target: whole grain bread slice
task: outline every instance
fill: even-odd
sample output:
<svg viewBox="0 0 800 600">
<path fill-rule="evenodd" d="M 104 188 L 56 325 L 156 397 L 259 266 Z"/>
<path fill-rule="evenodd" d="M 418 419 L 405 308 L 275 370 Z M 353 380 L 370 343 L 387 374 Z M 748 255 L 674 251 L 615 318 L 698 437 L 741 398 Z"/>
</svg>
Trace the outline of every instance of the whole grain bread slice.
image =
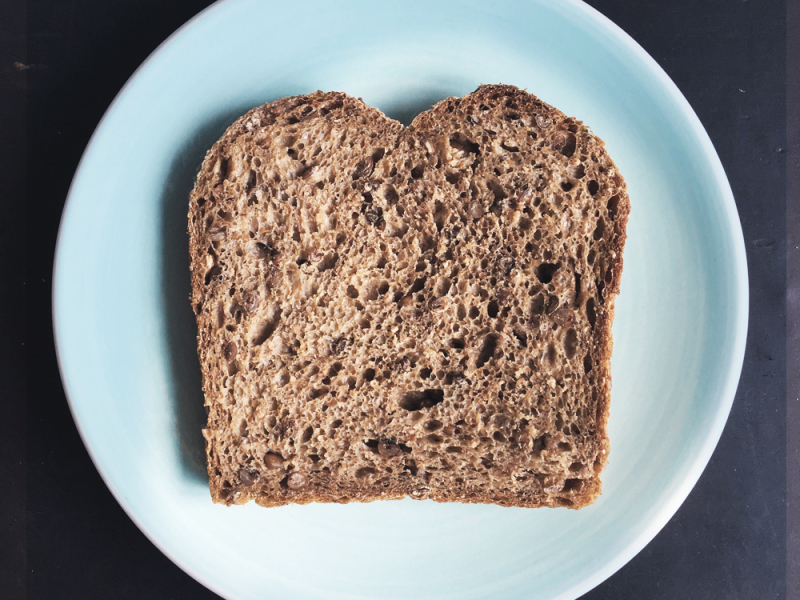
<svg viewBox="0 0 800 600">
<path fill-rule="evenodd" d="M 520 506 L 582 507 L 597 499 L 609 447 L 606 428 L 610 394 L 611 323 L 620 281 L 629 200 L 624 181 L 601 142 L 584 124 L 511 85 L 485 85 L 463 98 L 448 98 L 415 119 L 409 129 L 345 93 L 317 93 L 283 99 L 254 109 L 236 121 L 206 155 L 190 200 L 189 223 L 192 284 L 208 424 L 205 430 L 211 496 L 216 503 L 273 506 L 290 503 L 367 501 L 407 497 Z"/>
</svg>

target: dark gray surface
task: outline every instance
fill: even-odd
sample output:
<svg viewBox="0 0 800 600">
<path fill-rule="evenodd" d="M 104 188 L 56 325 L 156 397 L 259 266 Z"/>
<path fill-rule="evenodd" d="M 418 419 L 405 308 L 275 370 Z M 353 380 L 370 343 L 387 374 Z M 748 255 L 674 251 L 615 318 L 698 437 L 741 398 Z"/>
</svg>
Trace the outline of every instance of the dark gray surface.
<svg viewBox="0 0 800 600">
<path fill-rule="evenodd" d="M 15 285 L 2 287 L 4 344 L 0 362 L 4 370 L 6 410 L 2 423 L 0 475 L 9 489 L 0 506 L 0 574 L 3 597 L 54 598 L 216 598 L 175 566 L 142 535 L 116 503 L 92 465 L 73 425 L 57 370 L 50 321 L 50 292 L 53 249 L 64 198 L 81 154 L 101 116 L 131 73 L 162 40 L 207 4 L 203 1 L 107 0 L 39 1 L 3 3 L 1 10 L 27 16 L 27 20 L 2 19 L 2 141 L 4 210 L 0 212 L 0 242 L 7 258 L 11 248 L 26 246 L 25 259 L 4 262 L 3 275 Z M 687 598 L 786 598 L 786 235 L 786 171 L 785 6 L 784 2 L 728 1 L 646 3 L 594 0 L 590 3 L 630 33 L 666 70 L 694 107 L 717 149 L 728 174 L 742 219 L 750 268 L 751 318 L 743 375 L 728 425 L 705 473 L 681 509 L 650 545 L 614 576 L 584 597 L 590 599 Z M 21 396 L 27 393 L 27 424 L 23 423 L 19 409 Z M 27 339 L 21 352 L 25 320 L 27 314 Z M 12 272 L 25 264 L 27 275 Z"/>
<path fill-rule="evenodd" d="M 25 576 L 25 377 L 25 290 L 24 231 L 26 179 L 24 175 L 25 139 L 25 74 L 14 63 L 25 58 L 25 14 L 14 4 L 0 3 L 0 132 L 0 252 L 0 308 L 0 379 L 2 383 L 2 417 L 0 421 L 0 480 L 3 489 L 0 495 L 0 590 L 7 590 L 14 598 L 23 593 Z"/>
<path fill-rule="evenodd" d="M 787 14 L 787 225 L 787 338 L 786 342 L 787 354 L 787 527 L 787 598 L 800 598 L 800 2 L 791 2 Z"/>
</svg>

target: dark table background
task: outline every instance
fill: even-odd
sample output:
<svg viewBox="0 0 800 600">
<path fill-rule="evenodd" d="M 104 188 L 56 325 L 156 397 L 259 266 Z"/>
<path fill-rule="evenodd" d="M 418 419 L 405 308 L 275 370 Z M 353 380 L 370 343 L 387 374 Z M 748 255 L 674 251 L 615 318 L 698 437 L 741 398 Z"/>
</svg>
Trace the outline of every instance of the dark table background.
<svg viewBox="0 0 800 600">
<path fill-rule="evenodd" d="M 61 211 L 73 173 L 92 132 L 111 101 L 139 64 L 172 32 L 209 3 L 203 0 L 4 0 L 0 2 L 0 202 L 0 247 L 2 251 L 1 309 L 3 401 L 0 426 L 0 596 L 7 598 L 102 598 L 197 599 L 217 597 L 179 569 L 151 544 L 118 506 L 91 463 L 71 418 L 57 370 L 50 316 L 52 258 Z M 591 4 L 621 26 L 657 60 L 686 96 L 713 140 L 731 182 L 744 230 L 750 273 L 750 327 L 742 377 L 732 412 L 717 449 L 695 489 L 671 521 L 638 556 L 584 599 L 763 599 L 800 597 L 800 587 L 787 588 L 787 324 L 797 326 L 796 316 L 787 320 L 787 86 L 787 3 L 740 0 L 672 1 L 590 0 Z M 800 251 L 789 245 L 789 264 L 800 264 Z M 788 371 L 794 398 L 797 364 Z M 798 171 L 796 154 L 791 154 L 790 180 Z M 789 562 L 797 582 L 797 554 L 791 554 Z M 797 492 L 795 470 L 789 469 L 790 488 Z M 790 520 L 797 524 L 797 508 L 790 504 Z M 798 464 L 795 445 L 788 454 Z M 797 529 L 789 538 L 797 549 Z M 797 212 L 789 218 L 797 231 Z M 789 302 L 799 297 L 795 286 Z"/>
</svg>

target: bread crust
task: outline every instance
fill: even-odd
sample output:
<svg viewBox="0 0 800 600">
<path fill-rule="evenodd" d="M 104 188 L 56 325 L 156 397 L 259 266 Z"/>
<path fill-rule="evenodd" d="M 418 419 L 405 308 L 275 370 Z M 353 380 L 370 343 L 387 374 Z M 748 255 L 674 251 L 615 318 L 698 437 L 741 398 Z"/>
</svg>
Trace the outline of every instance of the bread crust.
<svg viewBox="0 0 800 600">
<path fill-rule="evenodd" d="M 209 420 L 205 432 L 211 499 L 227 505 L 255 501 L 261 506 L 410 498 L 520 506 L 581 508 L 593 502 L 601 492 L 600 474 L 607 461 L 614 297 L 619 293 L 629 202 L 626 185 L 600 140 L 583 124 L 514 86 L 484 85 L 463 98 L 447 98 L 405 127 L 344 93 L 319 93 L 282 99 L 251 110 L 235 122 L 207 153 L 190 198 L 189 223 L 193 308 L 198 322 L 198 349 Z"/>
</svg>

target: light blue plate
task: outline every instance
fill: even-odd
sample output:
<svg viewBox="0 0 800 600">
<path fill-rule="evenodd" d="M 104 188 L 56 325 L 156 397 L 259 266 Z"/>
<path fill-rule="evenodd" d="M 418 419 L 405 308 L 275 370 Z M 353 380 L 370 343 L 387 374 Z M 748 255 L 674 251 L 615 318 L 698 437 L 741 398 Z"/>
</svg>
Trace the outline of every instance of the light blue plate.
<svg viewBox="0 0 800 600">
<path fill-rule="evenodd" d="M 101 475 L 127 513 L 161 550 L 200 582 L 227 598 L 549 599 L 577 597 L 610 576 L 652 539 L 684 500 L 705 467 L 726 422 L 741 369 L 747 323 L 748 290 L 744 245 L 733 197 L 716 153 L 694 112 L 658 65 L 620 29 L 581 2 L 512 1 L 294 2 L 231 0 L 213 5 L 178 31 L 147 60 L 118 95 L 91 140 L 72 185 L 61 226 L 54 279 L 54 323 L 62 375 L 77 426 Z M 186 224 L 188 195 L 204 152 L 238 115 L 263 102 L 316 89 L 345 91 L 405 122 L 443 97 L 466 94 L 482 83 L 513 83 L 592 125 L 629 183 L 632 208 L 614 336 L 611 454 L 600 501 L 585 510 L 534 510 L 410 501 L 271 509 L 213 506 L 207 489 L 201 432 L 204 414 L 191 311 Z"/>
</svg>

